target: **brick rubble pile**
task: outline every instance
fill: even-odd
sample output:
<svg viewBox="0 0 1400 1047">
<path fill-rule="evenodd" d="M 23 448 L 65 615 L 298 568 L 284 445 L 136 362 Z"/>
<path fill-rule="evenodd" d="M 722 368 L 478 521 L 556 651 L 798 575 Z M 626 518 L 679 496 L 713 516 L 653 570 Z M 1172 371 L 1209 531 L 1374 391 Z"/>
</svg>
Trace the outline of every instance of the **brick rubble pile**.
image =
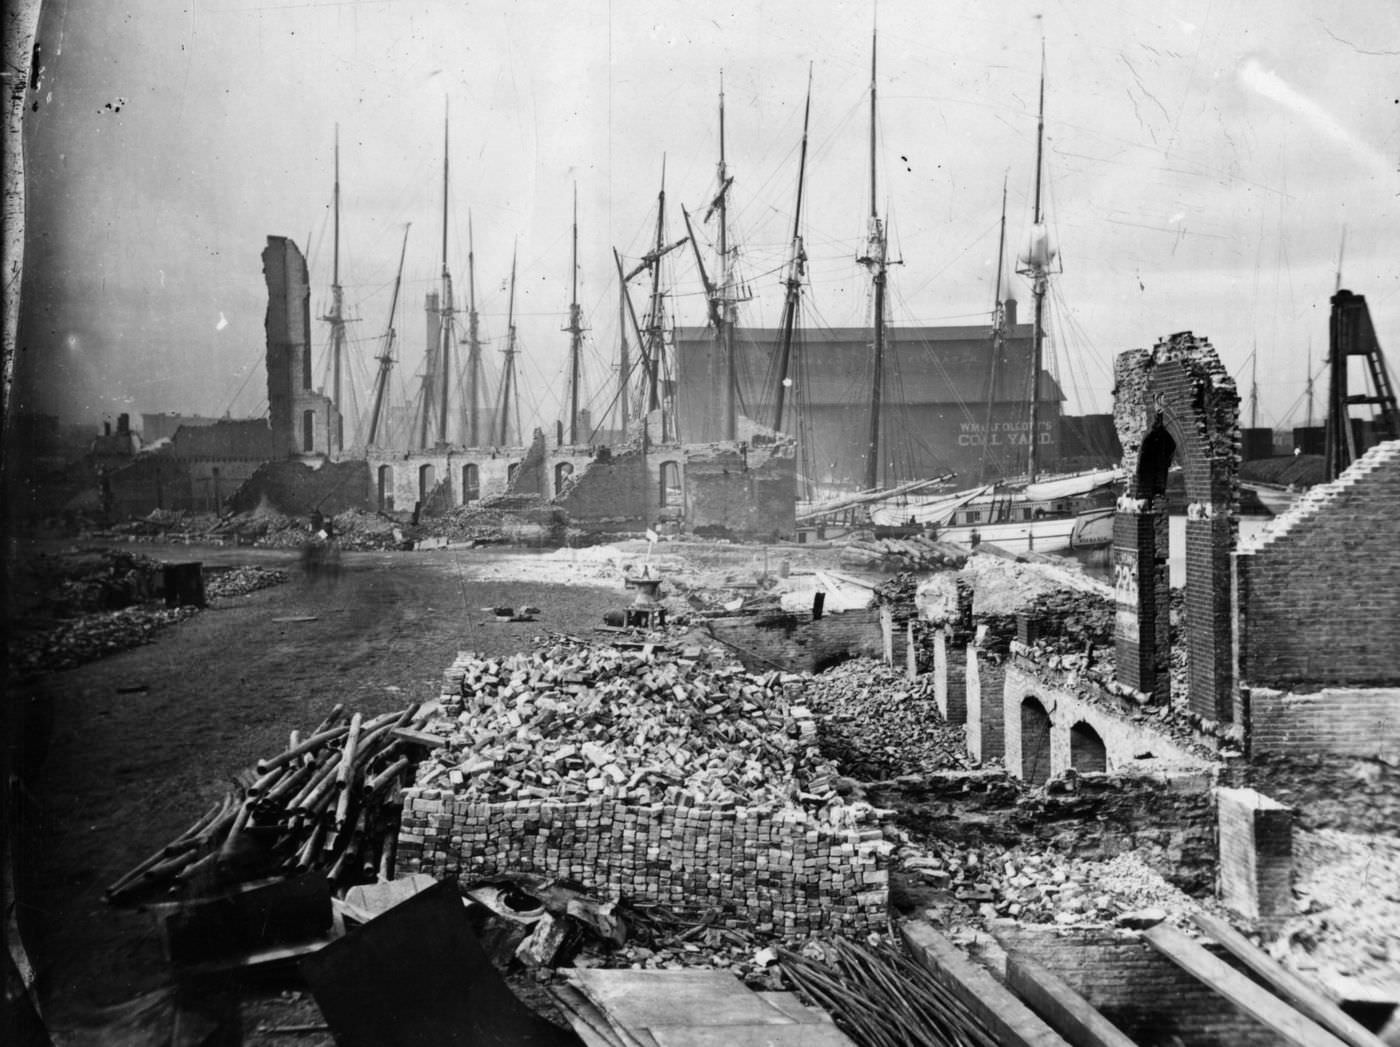
<svg viewBox="0 0 1400 1047">
<path fill-rule="evenodd" d="M 225 570 L 212 570 L 207 573 L 205 583 L 205 595 L 211 599 L 222 599 L 240 596 L 287 582 L 288 575 L 285 571 L 251 566 L 240 566 Z"/>
<path fill-rule="evenodd" d="M 820 735 L 823 752 L 837 760 L 845 774 L 868 781 L 971 765 L 962 727 L 948 724 L 939 713 L 930 676 L 911 681 L 902 673 L 872 659 L 856 659 L 839 664 L 809 679 L 803 692 L 805 701 L 821 716 Z"/>
<path fill-rule="evenodd" d="M 719 908 L 725 926 L 755 926 L 776 934 L 803 934 L 822 927 L 869 928 L 885 920 L 887 847 L 875 810 L 838 793 L 838 769 L 817 751 L 815 716 L 784 693 L 797 682 L 774 672 L 757 677 L 732 664 L 711 663 L 696 649 L 678 655 L 665 649 L 626 649 L 553 638 L 529 654 L 494 659 L 463 653 L 445 674 L 444 716 L 426 726 L 447 741 L 419 770 L 416 786 L 407 792 L 399 852 L 402 869 L 475 876 L 528 871 L 572 878 L 594 889 L 688 911 Z"/>
</svg>

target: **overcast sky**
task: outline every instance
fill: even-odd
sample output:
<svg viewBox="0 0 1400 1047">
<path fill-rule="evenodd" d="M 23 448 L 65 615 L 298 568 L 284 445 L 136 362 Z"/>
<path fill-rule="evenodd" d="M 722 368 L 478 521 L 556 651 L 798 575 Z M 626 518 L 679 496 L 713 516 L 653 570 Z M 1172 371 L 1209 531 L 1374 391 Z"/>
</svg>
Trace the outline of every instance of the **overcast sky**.
<svg viewBox="0 0 1400 1047">
<path fill-rule="evenodd" d="M 312 262 L 313 316 L 329 301 L 333 127 L 341 134 L 342 262 L 363 407 L 406 221 L 412 223 L 399 328 L 399 386 L 410 389 L 422 367 L 423 295 L 435 285 L 439 266 L 444 106 L 450 98 L 449 264 L 464 295 L 468 210 L 474 222 L 478 301 L 491 358 L 503 344 L 511 244 L 519 243 L 520 376 L 542 419 L 559 418 L 569 296 L 570 195 L 578 185 L 580 286 L 594 400 L 601 403 L 618 339 L 614 246 L 632 260 L 648 248 L 664 154 L 671 240 L 684 234 L 678 204 L 702 213 L 715 188 L 718 92 L 723 71 L 734 233 L 753 299 L 741 308 L 741 323 L 777 325 L 809 65 L 813 83 L 805 233 L 813 269 L 806 322 L 830 327 L 866 323 L 868 278 L 856 264 L 869 212 L 868 133 L 871 22 L 879 25 L 878 206 L 890 216 L 894 324 L 985 322 L 992 304 L 1003 176 L 1009 180 L 1009 251 L 1024 249 L 1030 221 L 1041 39 L 1046 52 L 1046 212 L 1064 267 L 1053 283 L 1051 335 L 1070 410 L 1108 411 L 1112 355 L 1188 328 L 1212 339 L 1247 396 L 1251 353 L 1257 349 L 1261 424 L 1300 423 L 1308 353 L 1319 368 L 1344 228 L 1343 284 L 1368 298 L 1385 349 L 1400 355 L 1400 5 L 1391 0 L 1035 0 L 860 0 L 612 0 L 414 3 L 220 0 L 208 5 L 136 0 L 121 7 L 46 2 L 40 26 L 42 76 L 28 116 L 29 226 L 17 392 L 20 403 L 93 423 L 123 410 L 252 415 L 264 412 L 262 250 L 267 234 L 291 236 Z M 672 274 L 678 323 L 703 324 L 705 307 L 691 255 L 678 251 Z M 317 324 L 318 377 L 326 334 Z"/>
</svg>

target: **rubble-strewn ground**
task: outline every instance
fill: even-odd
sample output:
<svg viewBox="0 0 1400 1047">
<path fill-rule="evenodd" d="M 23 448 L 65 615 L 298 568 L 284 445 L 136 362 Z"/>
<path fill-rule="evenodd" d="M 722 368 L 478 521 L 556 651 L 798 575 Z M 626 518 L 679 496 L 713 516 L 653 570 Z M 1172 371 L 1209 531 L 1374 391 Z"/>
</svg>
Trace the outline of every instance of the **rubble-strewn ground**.
<svg viewBox="0 0 1400 1047">
<path fill-rule="evenodd" d="M 1320 977 L 1344 993 L 1350 981 L 1390 992 L 1392 1000 L 1400 990 L 1400 888 L 1400 839 L 1325 829 L 1294 834 L 1294 887 L 1299 913 L 1284 923 L 1269 951 L 1294 970 Z"/>
<path fill-rule="evenodd" d="M 819 738 L 824 754 L 836 760 L 843 774 L 862 780 L 871 781 L 971 765 L 962 728 L 947 724 L 939 714 L 930 678 L 911 681 L 907 676 L 871 659 L 852 659 L 810 678 L 805 687 L 806 702 L 820 715 Z"/>
</svg>

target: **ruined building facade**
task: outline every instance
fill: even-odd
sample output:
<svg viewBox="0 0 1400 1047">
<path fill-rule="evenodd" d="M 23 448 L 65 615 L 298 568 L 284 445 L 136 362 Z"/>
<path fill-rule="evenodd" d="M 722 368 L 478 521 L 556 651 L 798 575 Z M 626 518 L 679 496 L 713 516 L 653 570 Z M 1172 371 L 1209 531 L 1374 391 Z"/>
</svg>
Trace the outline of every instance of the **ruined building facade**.
<svg viewBox="0 0 1400 1047">
<path fill-rule="evenodd" d="M 309 278 L 304 256 L 291 239 L 270 235 L 262 255 L 264 275 L 268 292 L 268 305 L 265 321 L 267 351 L 266 362 L 270 424 L 277 453 L 286 456 L 329 454 L 342 425 L 339 411 L 329 397 L 314 389 L 309 304 Z"/>
</svg>

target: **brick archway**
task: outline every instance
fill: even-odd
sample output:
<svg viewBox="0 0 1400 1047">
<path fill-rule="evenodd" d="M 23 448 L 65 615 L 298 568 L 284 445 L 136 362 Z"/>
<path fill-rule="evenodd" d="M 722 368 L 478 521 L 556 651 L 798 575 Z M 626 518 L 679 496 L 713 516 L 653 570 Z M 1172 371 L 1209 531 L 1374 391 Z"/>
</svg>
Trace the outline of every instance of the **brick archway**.
<svg viewBox="0 0 1400 1047">
<path fill-rule="evenodd" d="M 1186 631 L 1189 666 L 1188 692 L 1191 711 L 1211 720 L 1232 720 L 1232 622 L 1230 600 L 1230 554 L 1235 544 L 1238 504 L 1238 392 L 1209 341 L 1186 332 L 1162 340 L 1151 350 L 1133 350 L 1120 354 L 1115 363 L 1115 424 L 1124 451 L 1123 466 L 1129 480 L 1115 519 L 1113 549 L 1115 579 L 1117 676 L 1119 681 L 1164 703 L 1170 700 L 1170 674 L 1167 473 L 1173 459 L 1181 462 L 1186 486 Z"/>
</svg>

